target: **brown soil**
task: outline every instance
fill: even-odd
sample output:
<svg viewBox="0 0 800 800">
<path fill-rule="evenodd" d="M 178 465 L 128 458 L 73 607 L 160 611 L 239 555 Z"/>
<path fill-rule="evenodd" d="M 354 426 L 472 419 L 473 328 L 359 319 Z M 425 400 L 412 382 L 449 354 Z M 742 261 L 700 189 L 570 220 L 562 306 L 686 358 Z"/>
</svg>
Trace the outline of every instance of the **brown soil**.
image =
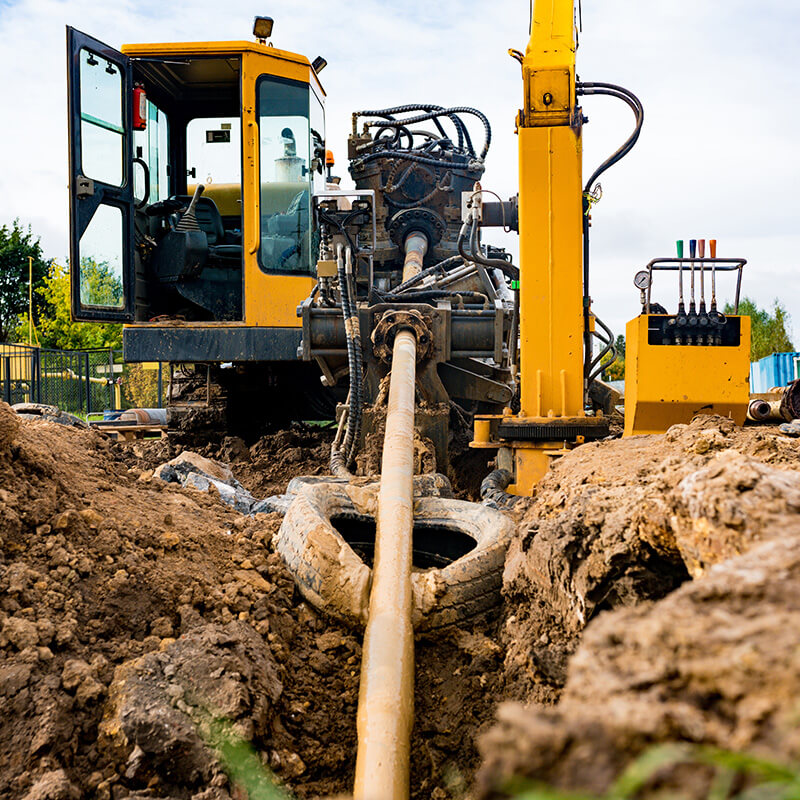
<svg viewBox="0 0 800 800">
<path fill-rule="evenodd" d="M 416 717 L 412 746 L 412 797 L 461 798 L 480 767 L 477 790 L 481 797 L 501 797 L 494 787 L 514 773 L 574 788 L 603 790 L 629 759 L 651 742 L 677 737 L 800 757 L 795 734 L 785 732 L 795 710 L 800 543 L 800 444 L 769 429 L 735 429 L 726 419 L 702 418 L 663 437 L 643 437 L 584 446 L 560 461 L 519 516 L 519 532 L 507 559 L 503 616 L 417 644 Z M 300 799 L 348 792 L 353 775 L 360 636 L 332 622 L 303 603 L 270 542 L 282 519 L 277 515 L 242 516 L 211 495 L 152 479 L 152 468 L 176 455 L 181 446 L 166 440 L 119 446 L 100 434 L 40 421 L 18 420 L 0 403 L 0 750 L 0 797 L 52 800 L 70 797 L 240 799 L 213 755 L 214 719 L 224 716 Z M 229 464 L 238 480 L 258 498 L 284 492 L 289 479 L 300 474 L 326 474 L 332 429 L 295 426 L 248 445 L 230 437 L 200 450 Z M 485 466 L 465 450 L 461 495 L 474 496 Z M 504 699 L 530 704 L 500 706 L 500 721 L 493 726 L 496 708 Z"/>
<path fill-rule="evenodd" d="M 0 403 L 0 554 L 0 712 L 0 797 L 40 798 L 97 797 L 230 798 L 232 790 L 207 744 L 209 715 L 223 715 L 253 744 L 263 760 L 301 799 L 333 795 L 350 789 L 355 757 L 355 724 L 360 658 L 360 637 L 317 614 L 295 593 L 293 581 L 272 549 L 270 539 L 282 519 L 277 515 L 241 516 L 213 496 L 152 479 L 152 468 L 176 453 L 169 441 L 116 445 L 100 434 L 45 422 L 19 420 Z M 425 758 L 414 760 L 413 797 L 446 797 L 470 779 L 478 762 L 472 733 L 491 722 L 502 656 L 494 641 L 478 631 L 463 631 L 438 644 L 419 644 L 418 709 L 413 748 Z M 225 441 L 237 477 L 258 496 L 282 491 L 293 475 L 321 472 L 327 462 L 328 432 L 293 428 L 244 449 L 235 441 Z"/>
</svg>

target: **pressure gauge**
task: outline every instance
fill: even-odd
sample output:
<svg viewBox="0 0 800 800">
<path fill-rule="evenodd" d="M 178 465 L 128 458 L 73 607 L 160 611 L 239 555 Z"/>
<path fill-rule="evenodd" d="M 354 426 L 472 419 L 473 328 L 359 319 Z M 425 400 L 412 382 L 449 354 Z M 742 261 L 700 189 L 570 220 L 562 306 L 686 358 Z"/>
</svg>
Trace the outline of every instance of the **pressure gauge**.
<svg viewBox="0 0 800 800">
<path fill-rule="evenodd" d="M 650 284 L 650 275 L 647 270 L 643 270 L 636 273 L 633 281 L 636 288 L 643 291 L 649 288 Z"/>
</svg>

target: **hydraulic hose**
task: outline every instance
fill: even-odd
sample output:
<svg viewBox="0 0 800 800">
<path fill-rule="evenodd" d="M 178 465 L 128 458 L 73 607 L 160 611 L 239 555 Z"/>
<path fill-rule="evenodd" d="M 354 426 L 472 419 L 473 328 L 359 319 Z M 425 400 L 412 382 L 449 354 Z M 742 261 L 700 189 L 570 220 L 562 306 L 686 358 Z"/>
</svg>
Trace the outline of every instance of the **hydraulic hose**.
<svg viewBox="0 0 800 800">
<path fill-rule="evenodd" d="M 345 264 L 340 244 L 337 254 L 337 270 L 341 299 L 341 305 L 344 321 L 350 382 L 350 387 L 345 434 L 342 443 L 338 434 L 331 448 L 330 466 L 333 472 L 342 477 L 352 477 L 346 467 L 352 460 L 356 452 L 361 425 L 363 398 L 363 367 L 361 359 L 361 342 L 354 288 L 351 284 L 352 274 L 351 251 L 347 247 Z"/>
<path fill-rule="evenodd" d="M 601 164 L 592 174 L 586 183 L 584 191 L 589 192 L 597 180 L 605 171 L 623 158 L 635 145 L 641 132 L 644 116 L 644 111 L 642 103 L 632 92 L 618 85 L 596 82 L 578 82 L 576 86 L 576 93 L 580 96 L 604 95 L 614 97 L 627 103 L 634 113 L 637 121 L 634 130 L 621 147 Z"/>
<path fill-rule="evenodd" d="M 457 114 L 470 114 L 476 116 L 484 124 L 485 136 L 484 145 L 479 156 L 480 160 L 484 160 L 488 152 L 491 142 L 491 127 L 487 117 L 481 112 L 476 109 L 468 107 L 453 107 L 438 111 L 425 113 L 409 119 L 397 120 L 390 120 L 381 122 L 367 123 L 371 126 L 395 127 L 400 126 L 404 127 L 445 115 L 452 117 Z M 472 153 L 471 141 L 468 146 Z"/>
<path fill-rule="evenodd" d="M 463 261 L 462 256 L 452 256 L 434 265 L 423 270 L 400 284 L 392 290 L 394 294 L 399 294 L 404 292 L 411 288 L 420 282 L 425 278 L 440 272 L 446 271 L 451 266 Z"/>
<path fill-rule="evenodd" d="M 361 111 L 353 113 L 353 133 L 356 133 L 356 122 L 359 117 L 373 116 L 393 120 L 395 114 L 410 113 L 416 111 L 435 112 L 446 112 L 445 108 L 441 106 L 422 104 L 407 104 L 386 109 L 370 111 Z M 464 144 L 464 134 L 468 135 L 465 125 L 461 119 L 456 116 L 447 114 L 457 131 L 459 139 L 457 148 L 462 149 Z M 439 113 L 431 118 L 444 138 L 446 134 L 437 118 L 443 114 Z M 474 148 L 470 151 L 474 156 Z"/>
<path fill-rule="evenodd" d="M 383 293 L 373 289 L 374 293 L 382 302 L 426 302 L 444 298 L 459 298 L 463 301 L 467 300 L 471 300 L 475 303 L 479 303 L 485 306 L 489 304 L 489 300 L 487 296 L 481 293 L 472 291 L 446 290 L 444 289 L 429 289 L 431 290 L 409 291 L 402 294 L 390 293 Z"/>
<path fill-rule="evenodd" d="M 626 156 L 632 149 L 638 140 L 642 128 L 644 117 L 643 105 L 637 96 L 623 87 L 613 84 L 598 82 L 577 82 L 576 93 L 580 96 L 606 95 L 623 100 L 633 111 L 636 121 L 634 130 L 620 148 L 602 163 L 592 174 L 585 185 L 583 199 L 583 278 L 584 294 L 583 298 L 584 324 L 584 392 L 587 399 L 589 386 L 592 379 L 592 340 L 590 326 L 590 310 L 591 300 L 589 290 L 590 242 L 589 219 L 590 205 L 589 194 L 598 178 L 609 168 Z M 611 364 L 617 358 L 615 353 Z"/>
<path fill-rule="evenodd" d="M 477 244 L 477 222 L 470 217 L 463 225 L 459 233 L 457 244 L 459 253 L 464 260 L 480 264 L 487 267 L 498 269 L 506 276 L 512 280 L 519 280 L 519 269 L 511 263 L 502 259 L 494 259 L 485 257 L 480 253 Z M 470 240 L 471 248 L 469 252 L 465 251 L 464 246 L 464 242 L 466 239 L 466 232 L 468 225 L 470 228 Z"/>
<path fill-rule="evenodd" d="M 510 508 L 524 498 L 522 496 L 512 495 L 505 491 L 512 481 L 512 476 L 510 472 L 504 469 L 496 469 L 487 476 L 482 482 L 480 488 L 480 493 L 482 500 L 482 504 L 494 508 Z"/>
</svg>

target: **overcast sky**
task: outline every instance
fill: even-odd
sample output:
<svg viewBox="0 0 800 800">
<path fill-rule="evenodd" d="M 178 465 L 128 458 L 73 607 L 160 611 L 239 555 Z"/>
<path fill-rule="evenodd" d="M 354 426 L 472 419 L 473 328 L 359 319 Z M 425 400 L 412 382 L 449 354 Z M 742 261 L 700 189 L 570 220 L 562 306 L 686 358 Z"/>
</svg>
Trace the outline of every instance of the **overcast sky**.
<svg viewBox="0 0 800 800">
<path fill-rule="evenodd" d="M 583 0 L 583 31 L 577 60 L 581 79 L 620 83 L 638 94 L 645 107 L 644 131 L 634 152 L 602 177 L 604 197 L 593 213 L 592 292 L 597 313 L 619 333 L 638 310 L 638 293 L 631 284 L 633 274 L 653 257 L 673 255 L 675 238 L 718 238 L 720 256 L 746 257 L 744 292 L 764 305 L 778 297 L 793 315 L 796 344 L 800 345 L 800 274 L 798 270 L 800 174 L 798 90 L 800 86 L 800 4 L 795 0 L 670 0 Z M 352 110 L 414 102 L 476 106 L 489 116 L 494 134 L 483 183 L 506 198 L 517 191 L 517 145 L 512 123 L 523 92 L 518 64 L 507 55 L 507 48 L 526 49 L 529 13 L 527 0 L 454 0 L 391 2 L 387 0 L 272 0 L 262 6 L 240 0 L 107 1 L 83 0 L 0 0 L 0 109 L 0 225 L 17 217 L 40 237 L 47 256 L 63 260 L 67 252 L 67 166 L 64 25 L 70 24 L 118 49 L 125 42 L 249 39 L 254 13 L 275 17 L 274 45 L 329 61 L 321 77 L 328 94 L 327 118 L 328 144 L 338 159 L 337 171 L 345 177 L 346 138 Z M 622 142 L 631 129 L 632 115 L 624 104 L 609 98 L 587 98 L 583 106 L 591 122 L 584 129 L 585 176 Z M 516 234 L 493 233 L 488 239 L 517 252 Z M 658 298 L 671 308 L 676 302 L 677 288 L 666 282 Z"/>
</svg>

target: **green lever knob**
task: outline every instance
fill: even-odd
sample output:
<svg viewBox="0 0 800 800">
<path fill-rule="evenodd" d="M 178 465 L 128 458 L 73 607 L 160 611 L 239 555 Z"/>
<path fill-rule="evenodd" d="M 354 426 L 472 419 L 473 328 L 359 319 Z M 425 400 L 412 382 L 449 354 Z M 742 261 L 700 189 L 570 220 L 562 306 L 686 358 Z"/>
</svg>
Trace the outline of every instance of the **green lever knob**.
<svg viewBox="0 0 800 800">
<path fill-rule="evenodd" d="M 684 250 L 684 240 L 676 240 L 677 254 L 677 258 L 683 258 Z"/>
</svg>

